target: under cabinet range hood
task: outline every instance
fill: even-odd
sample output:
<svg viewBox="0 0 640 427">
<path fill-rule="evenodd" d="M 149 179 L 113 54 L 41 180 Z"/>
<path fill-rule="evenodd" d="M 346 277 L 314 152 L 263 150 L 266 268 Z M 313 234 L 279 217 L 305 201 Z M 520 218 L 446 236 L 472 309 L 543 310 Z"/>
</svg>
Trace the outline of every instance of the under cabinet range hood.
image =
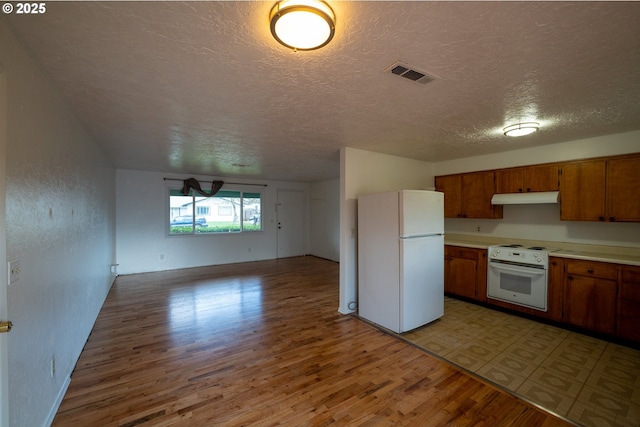
<svg viewBox="0 0 640 427">
<path fill-rule="evenodd" d="M 536 192 L 518 193 L 498 194 L 494 194 L 491 200 L 491 205 L 502 205 L 525 204 L 557 204 L 559 199 L 559 191 L 553 191 L 549 192 Z"/>
</svg>

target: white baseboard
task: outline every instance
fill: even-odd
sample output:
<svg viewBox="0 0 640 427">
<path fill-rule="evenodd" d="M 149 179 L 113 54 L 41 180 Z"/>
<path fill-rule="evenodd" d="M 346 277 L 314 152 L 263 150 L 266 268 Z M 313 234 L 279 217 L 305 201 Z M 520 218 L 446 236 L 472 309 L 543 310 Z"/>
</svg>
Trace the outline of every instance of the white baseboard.
<svg viewBox="0 0 640 427">
<path fill-rule="evenodd" d="M 67 376 L 60 390 L 52 408 L 43 426 L 44 427 L 50 427 L 53 423 L 55 417 L 61 404 L 64 397 L 70 384 L 71 380 L 70 376 Z"/>
</svg>

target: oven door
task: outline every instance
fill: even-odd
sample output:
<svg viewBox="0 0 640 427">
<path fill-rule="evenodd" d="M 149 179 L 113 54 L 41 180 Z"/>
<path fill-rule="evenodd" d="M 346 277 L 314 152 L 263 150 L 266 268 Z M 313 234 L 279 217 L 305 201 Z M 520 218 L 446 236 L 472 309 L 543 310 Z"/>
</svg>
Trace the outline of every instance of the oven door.
<svg viewBox="0 0 640 427">
<path fill-rule="evenodd" d="M 539 310 L 543 311 L 547 311 L 547 270 L 542 268 L 538 268 L 492 261 L 494 262 L 489 262 L 487 292 L 487 297 Z"/>
</svg>

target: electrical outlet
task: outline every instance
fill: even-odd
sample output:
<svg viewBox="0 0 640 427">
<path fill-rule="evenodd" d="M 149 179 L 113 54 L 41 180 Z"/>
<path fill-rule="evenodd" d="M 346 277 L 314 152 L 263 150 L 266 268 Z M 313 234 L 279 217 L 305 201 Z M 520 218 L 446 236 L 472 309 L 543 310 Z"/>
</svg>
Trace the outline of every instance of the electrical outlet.
<svg viewBox="0 0 640 427">
<path fill-rule="evenodd" d="M 19 280 L 20 267 L 19 260 L 16 260 L 8 262 L 8 276 L 9 274 L 8 281 L 9 285 L 13 284 Z"/>
</svg>

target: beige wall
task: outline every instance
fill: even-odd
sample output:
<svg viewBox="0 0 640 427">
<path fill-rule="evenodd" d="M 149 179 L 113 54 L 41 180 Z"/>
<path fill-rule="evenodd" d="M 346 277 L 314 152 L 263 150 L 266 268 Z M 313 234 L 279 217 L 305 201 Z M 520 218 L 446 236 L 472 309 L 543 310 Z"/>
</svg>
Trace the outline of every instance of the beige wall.
<svg viewBox="0 0 640 427">
<path fill-rule="evenodd" d="M 341 149 L 340 216 L 340 303 L 339 312 L 348 313 L 355 311 L 355 304 L 357 300 L 357 197 L 362 194 L 403 189 L 431 189 L 433 185 L 433 179 L 432 166 L 425 162 L 350 148 Z"/>
<path fill-rule="evenodd" d="M 310 224 L 310 240 L 311 254 L 316 256 L 335 261 L 339 261 L 340 245 L 340 214 L 339 205 L 340 183 L 339 179 L 311 183 L 310 212 L 311 219 Z"/>
<path fill-rule="evenodd" d="M 117 230 L 116 235 L 117 254 L 120 274 L 128 274 L 243 262 L 277 258 L 277 217 L 276 206 L 278 189 L 304 192 L 307 201 L 309 190 L 309 184 L 301 183 L 247 179 L 233 179 L 242 186 L 227 185 L 229 189 L 248 191 L 259 191 L 262 195 L 262 211 L 263 231 L 254 233 L 235 233 L 192 236 L 168 236 L 166 225 L 168 221 L 168 192 L 170 186 L 180 189 L 181 183 L 173 181 L 164 181 L 166 174 L 159 172 L 136 171 L 119 169 L 116 173 Z M 309 223 L 308 203 L 305 203 L 304 225 Z M 220 177 L 195 176 L 197 180 L 210 181 Z M 307 229 L 304 238 L 305 248 L 308 248 L 309 233 Z M 171 178 L 184 179 L 192 176 L 180 176 L 173 174 Z"/>
</svg>

